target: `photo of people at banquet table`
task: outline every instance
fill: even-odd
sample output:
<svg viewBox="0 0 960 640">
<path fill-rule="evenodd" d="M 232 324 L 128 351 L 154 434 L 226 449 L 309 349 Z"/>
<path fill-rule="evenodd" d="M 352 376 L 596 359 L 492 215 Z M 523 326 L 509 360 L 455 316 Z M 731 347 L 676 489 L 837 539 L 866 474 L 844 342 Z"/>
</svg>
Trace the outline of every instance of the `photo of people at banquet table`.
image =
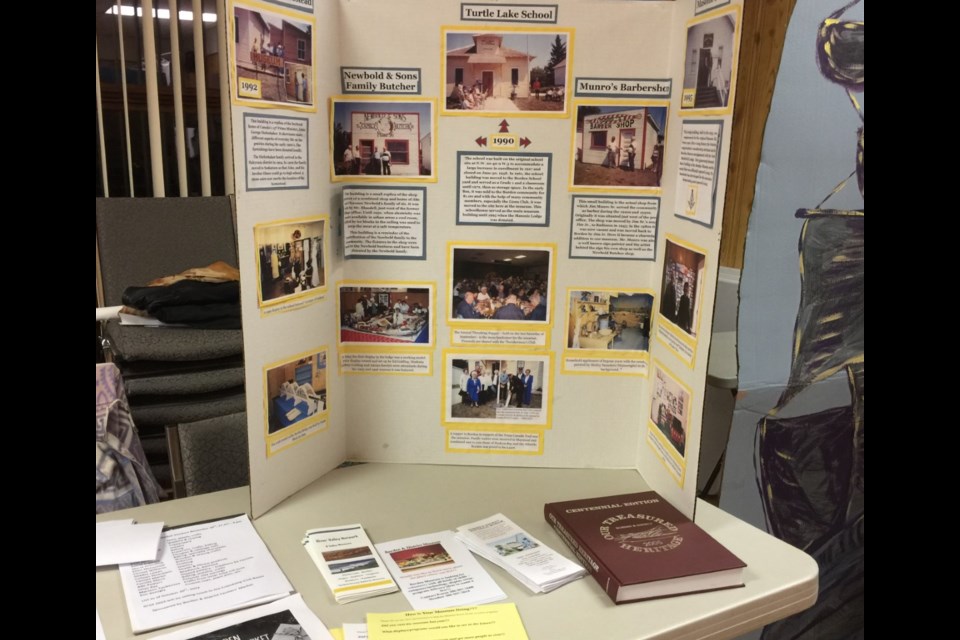
<svg viewBox="0 0 960 640">
<path fill-rule="evenodd" d="M 452 246 L 451 312 L 450 320 L 490 320 L 502 322 L 526 322 L 547 323 L 550 319 L 550 278 L 553 255 L 553 250 L 518 246 L 507 248 L 500 246 Z"/>
</svg>

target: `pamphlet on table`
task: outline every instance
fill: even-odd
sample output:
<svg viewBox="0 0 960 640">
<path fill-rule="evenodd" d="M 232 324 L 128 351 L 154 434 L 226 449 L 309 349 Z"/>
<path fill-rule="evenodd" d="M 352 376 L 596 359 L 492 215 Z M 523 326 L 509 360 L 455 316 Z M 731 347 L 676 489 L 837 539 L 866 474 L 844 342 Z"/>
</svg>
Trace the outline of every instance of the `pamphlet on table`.
<svg viewBox="0 0 960 640">
<path fill-rule="evenodd" d="M 475 605 L 506 599 L 506 595 L 462 543 L 458 541 L 452 531 L 441 531 L 377 544 L 376 546 L 387 567 L 412 607 L 416 610 Z"/>
<path fill-rule="evenodd" d="M 397 591 L 398 587 L 390 575 L 360 523 L 342 526 L 308 530 L 302 542 L 306 550 L 316 565 L 338 603 L 346 603 Z"/>
<path fill-rule="evenodd" d="M 456 531 L 457 539 L 464 543 L 471 551 L 506 570 L 534 593 L 547 593 L 585 575 L 587 570 L 553 550 L 518 526 L 505 516 L 499 514 L 459 527 Z"/>
</svg>

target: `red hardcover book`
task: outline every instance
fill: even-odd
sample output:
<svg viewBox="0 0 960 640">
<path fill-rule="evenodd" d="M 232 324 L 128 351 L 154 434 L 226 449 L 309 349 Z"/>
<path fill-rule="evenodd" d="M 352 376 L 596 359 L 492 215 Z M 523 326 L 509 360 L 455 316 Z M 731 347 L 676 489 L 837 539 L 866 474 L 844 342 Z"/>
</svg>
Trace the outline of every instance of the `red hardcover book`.
<svg viewBox="0 0 960 640">
<path fill-rule="evenodd" d="M 550 503 L 544 506 L 544 516 L 616 604 L 634 601 L 743 586 L 743 562 L 708 534 L 674 508 L 655 491 Z"/>
</svg>

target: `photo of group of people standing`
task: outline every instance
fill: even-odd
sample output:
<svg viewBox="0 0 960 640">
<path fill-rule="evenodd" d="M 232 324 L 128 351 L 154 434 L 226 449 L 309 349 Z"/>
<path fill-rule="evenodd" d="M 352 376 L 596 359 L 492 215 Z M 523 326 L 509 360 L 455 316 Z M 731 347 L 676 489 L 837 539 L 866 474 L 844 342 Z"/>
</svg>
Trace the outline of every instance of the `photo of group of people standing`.
<svg viewBox="0 0 960 640">
<path fill-rule="evenodd" d="M 503 359 L 475 357 L 453 358 L 449 362 L 448 381 L 450 388 L 450 418 L 499 420 L 515 418 L 517 410 L 531 417 L 539 416 L 544 406 L 544 387 L 545 363 L 542 357 L 532 356 L 526 359 Z"/>
</svg>

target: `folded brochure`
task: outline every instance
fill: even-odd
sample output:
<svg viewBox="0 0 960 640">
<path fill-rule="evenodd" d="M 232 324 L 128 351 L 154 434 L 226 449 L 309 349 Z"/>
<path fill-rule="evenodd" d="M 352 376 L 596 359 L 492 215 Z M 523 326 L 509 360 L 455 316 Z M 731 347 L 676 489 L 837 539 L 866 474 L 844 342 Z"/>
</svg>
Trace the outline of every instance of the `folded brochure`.
<svg viewBox="0 0 960 640">
<path fill-rule="evenodd" d="M 502 514 L 498 514 L 460 527 L 456 531 L 456 537 L 472 551 L 504 569 L 534 593 L 547 593 L 583 576 L 587 573 L 583 567 L 558 553 L 528 533 Z"/>
<path fill-rule="evenodd" d="M 330 589 L 337 603 L 346 603 L 397 591 L 398 587 L 388 572 L 361 524 L 348 525 L 308 530 L 302 542 Z"/>
</svg>

